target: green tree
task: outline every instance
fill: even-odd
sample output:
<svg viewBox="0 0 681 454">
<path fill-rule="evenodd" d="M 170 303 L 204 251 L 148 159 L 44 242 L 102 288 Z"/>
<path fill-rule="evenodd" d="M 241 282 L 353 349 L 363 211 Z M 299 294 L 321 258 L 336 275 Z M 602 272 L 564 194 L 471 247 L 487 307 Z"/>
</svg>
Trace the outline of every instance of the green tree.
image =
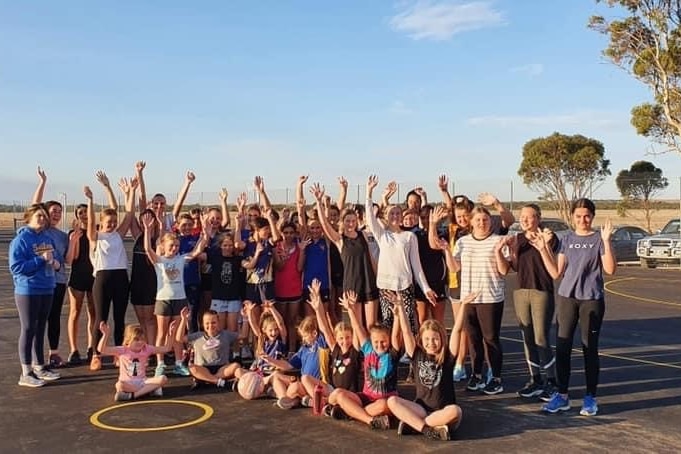
<svg viewBox="0 0 681 454">
<path fill-rule="evenodd" d="M 566 222 L 570 220 L 570 205 L 573 200 L 588 196 L 592 190 L 594 185 L 600 185 L 610 173 L 608 169 L 610 162 L 604 158 L 605 150 L 603 144 L 597 140 L 579 135 L 568 136 L 556 132 L 550 136 L 530 140 L 523 147 L 522 160 L 518 173 L 523 179 L 524 184 L 534 191 L 539 192 L 542 199 L 553 202 L 555 208 Z"/>
<path fill-rule="evenodd" d="M 605 3 L 608 7 L 625 10 L 626 17 L 608 20 L 602 16 L 591 16 L 589 27 L 609 37 L 610 41 L 603 53 L 605 57 L 651 89 L 655 101 L 633 107 L 631 122 L 638 133 L 662 145 L 665 151 L 681 152 L 681 29 L 681 0 L 595 0 L 599 3 Z"/>
<path fill-rule="evenodd" d="M 651 217 L 656 207 L 651 197 L 669 186 L 667 178 L 663 176 L 663 172 L 652 163 L 647 161 L 637 161 L 632 164 L 629 170 L 624 169 L 619 172 L 616 178 L 616 184 L 624 202 L 634 202 L 640 206 L 644 213 L 647 229 L 651 232 Z"/>
</svg>

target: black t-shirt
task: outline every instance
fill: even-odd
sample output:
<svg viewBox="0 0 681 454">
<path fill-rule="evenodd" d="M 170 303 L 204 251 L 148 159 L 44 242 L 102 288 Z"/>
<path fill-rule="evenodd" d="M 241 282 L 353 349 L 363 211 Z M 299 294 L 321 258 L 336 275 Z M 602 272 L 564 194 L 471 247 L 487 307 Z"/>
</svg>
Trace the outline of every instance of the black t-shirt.
<svg viewBox="0 0 681 454">
<path fill-rule="evenodd" d="M 362 389 L 362 356 L 353 346 L 343 355 L 340 346 L 336 344 L 330 356 L 331 385 L 335 388 L 340 388 L 359 393 Z"/>
<path fill-rule="evenodd" d="M 207 260 L 211 267 L 212 288 L 212 298 L 218 300 L 224 300 L 226 301 L 243 299 L 245 288 L 245 272 L 242 266 L 243 257 L 239 255 L 228 257 L 224 257 L 219 250 L 211 252 Z"/>
<path fill-rule="evenodd" d="M 428 232 L 422 229 L 418 229 L 414 231 L 417 238 L 419 257 L 421 265 L 427 281 L 430 286 L 441 286 L 447 276 L 446 264 L 444 256 L 441 250 L 431 248 L 428 239 Z"/>
<path fill-rule="evenodd" d="M 448 405 L 456 404 L 453 375 L 455 360 L 445 344 L 445 357 L 442 365 L 438 365 L 434 357 L 428 355 L 421 347 L 417 346 L 412 357 L 414 368 L 416 395 L 415 402 L 424 407 L 429 413 L 443 408 Z"/>
<path fill-rule="evenodd" d="M 136 240 L 133 246 L 132 253 L 131 280 L 131 285 L 138 286 L 147 286 L 156 287 L 156 272 L 153 264 L 148 258 L 144 246 L 144 234 L 141 234 Z M 152 237 L 150 240 L 151 249 L 156 251 L 157 238 Z"/>
<path fill-rule="evenodd" d="M 93 267 L 89 255 L 90 243 L 85 230 L 81 228 L 82 234 L 78 241 L 79 241 L 79 254 L 73 260 L 71 264 L 71 272 L 83 276 L 92 276 L 93 272 Z M 67 235 L 70 237 L 74 230 L 70 230 Z"/>
<path fill-rule="evenodd" d="M 518 279 L 518 288 L 525 289 L 532 289 L 554 293 L 554 282 L 545 267 L 539 251 L 529 242 L 524 233 L 519 233 L 517 236 L 518 247 L 516 268 Z M 554 235 L 549 245 L 554 252 L 557 251 L 559 243 Z"/>
</svg>

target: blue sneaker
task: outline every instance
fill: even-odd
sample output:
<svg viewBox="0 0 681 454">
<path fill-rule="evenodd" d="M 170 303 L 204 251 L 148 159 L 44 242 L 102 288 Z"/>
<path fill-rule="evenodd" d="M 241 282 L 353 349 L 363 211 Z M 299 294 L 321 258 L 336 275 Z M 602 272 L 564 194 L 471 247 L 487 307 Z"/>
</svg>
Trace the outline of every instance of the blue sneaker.
<svg viewBox="0 0 681 454">
<path fill-rule="evenodd" d="M 191 375 L 189 369 L 182 363 L 176 363 L 175 367 L 174 368 L 174 374 L 176 375 L 185 376 L 189 376 Z"/>
<path fill-rule="evenodd" d="M 491 382 L 493 378 L 493 375 L 491 367 L 489 367 L 488 366 L 487 371 L 485 378 L 485 384 L 487 384 Z"/>
<path fill-rule="evenodd" d="M 553 395 L 550 401 L 543 405 L 542 404 L 541 410 L 552 414 L 558 413 L 560 411 L 567 411 L 570 409 L 570 405 L 569 398 L 564 398 L 561 394 L 556 392 Z"/>
<path fill-rule="evenodd" d="M 159 363 L 155 369 L 155 373 L 154 376 L 157 377 L 164 375 L 165 371 L 165 364 L 163 363 L 160 364 Z"/>
<path fill-rule="evenodd" d="M 580 415 L 585 416 L 595 416 L 598 412 L 598 407 L 597 400 L 591 395 L 588 394 L 584 397 L 582 409 L 580 411 Z"/>
<path fill-rule="evenodd" d="M 459 382 L 468 378 L 467 375 L 465 367 L 460 365 L 456 365 L 454 369 L 453 374 L 453 379 L 455 382 Z"/>
</svg>

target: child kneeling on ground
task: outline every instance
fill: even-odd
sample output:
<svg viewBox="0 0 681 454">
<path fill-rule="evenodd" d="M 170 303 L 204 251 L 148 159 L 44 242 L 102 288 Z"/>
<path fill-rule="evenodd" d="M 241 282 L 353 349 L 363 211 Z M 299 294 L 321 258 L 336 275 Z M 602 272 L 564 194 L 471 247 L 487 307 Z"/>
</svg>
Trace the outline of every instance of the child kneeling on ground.
<svg viewBox="0 0 681 454">
<path fill-rule="evenodd" d="M 159 397 L 163 396 L 162 388 L 168 381 L 166 375 L 160 375 L 152 377 L 146 377 L 147 362 L 149 357 L 156 354 L 164 354 L 172 350 L 174 336 L 177 326 L 177 322 L 171 323 L 165 345 L 160 347 L 147 344 L 145 334 L 139 324 L 127 325 L 124 332 L 123 346 L 111 347 L 107 345 L 110 334 L 110 328 L 106 322 L 102 321 L 99 326 L 102 336 L 98 346 L 98 351 L 103 355 L 114 355 L 119 363 L 119 378 L 115 385 L 116 392 L 114 396 L 115 401 L 131 400 L 149 394 Z"/>
<path fill-rule="evenodd" d="M 238 333 L 221 329 L 217 311 L 209 310 L 203 314 L 202 321 L 203 330 L 185 336 L 185 331 L 190 315 L 190 309 L 186 306 L 180 311 L 181 323 L 176 335 L 176 341 L 180 343 L 189 343 L 194 352 L 194 361 L 188 366 L 196 387 L 200 382 L 215 384 L 218 388 L 224 388 L 228 379 L 233 378 L 241 367 L 238 363 L 229 363 L 231 346 L 238 338 Z"/>
</svg>

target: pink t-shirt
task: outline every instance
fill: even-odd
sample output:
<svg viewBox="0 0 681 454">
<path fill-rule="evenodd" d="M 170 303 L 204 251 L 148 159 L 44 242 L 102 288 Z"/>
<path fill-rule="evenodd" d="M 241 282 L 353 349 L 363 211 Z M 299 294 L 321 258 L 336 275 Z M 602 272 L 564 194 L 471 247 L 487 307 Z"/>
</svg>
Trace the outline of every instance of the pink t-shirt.
<svg viewBox="0 0 681 454">
<path fill-rule="evenodd" d="M 275 271 L 275 277 L 274 281 L 275 287 L 275 296 L 278 298 L 297 298 L 301 296 L 302 292 L 302 273 L 298 271 L 297 267 L 300 254 L 300 250 L 296 242 L 290 247 L 285 246 L 283 242 L 279 242 L 276 246 L 276 250 L 278 254 L 283 253 L 283 267 Z"/>
<path fill-rule="evenodd" d="M 146 377 L 146 373 L 147 361 L 150 356 L 154 354 L 155 349 L 147 344 L 137 353 L 124 346 L 119 346 L 115 347 L 115 353 L 118 357 L 119 361 L 119 381 L 130 382 L 142 382 Z"/>
</svg>

